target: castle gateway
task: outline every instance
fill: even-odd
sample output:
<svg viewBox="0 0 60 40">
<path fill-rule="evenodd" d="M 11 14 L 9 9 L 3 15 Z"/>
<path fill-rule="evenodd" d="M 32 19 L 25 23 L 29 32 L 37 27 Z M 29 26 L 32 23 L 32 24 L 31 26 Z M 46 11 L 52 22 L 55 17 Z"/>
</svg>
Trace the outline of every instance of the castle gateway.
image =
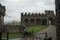
<svg viewBox="0 0 60 40">
<path fill-rule="evenodd" d="M 24 14 L 22 11 L 21 16 L 21 25 L 27 25 L 25 26 L 34 25 L 49 25 L 49 23 L 50 21 L 53 26 L 55 19 L 54 11 L 50 10 L 45 10 L 45 14 L 43 13 L 32 13 L 28 12 L 30 13 L 25 12 Z"/>
</svg>

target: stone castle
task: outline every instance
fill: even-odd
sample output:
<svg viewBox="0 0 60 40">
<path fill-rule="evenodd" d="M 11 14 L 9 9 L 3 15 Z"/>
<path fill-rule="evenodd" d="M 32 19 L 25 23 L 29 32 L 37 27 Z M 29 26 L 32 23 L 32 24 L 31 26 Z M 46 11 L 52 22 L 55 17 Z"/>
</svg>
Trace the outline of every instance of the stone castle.
<svg viewBox="0 0 60 40">
<path fill-rule="evenodd" d="M 55 19 L 55 15 L 53 10 L 45 10 L 45 13 L 32 13 L 28 12 L 30 13 L 24 12 L 26 13 L 22 12 L 21 15 L 21 25 L 27 25 L 25 26 L 34 25 L 49 25 L 49 20 L 53 26 Z"/>
</svg>

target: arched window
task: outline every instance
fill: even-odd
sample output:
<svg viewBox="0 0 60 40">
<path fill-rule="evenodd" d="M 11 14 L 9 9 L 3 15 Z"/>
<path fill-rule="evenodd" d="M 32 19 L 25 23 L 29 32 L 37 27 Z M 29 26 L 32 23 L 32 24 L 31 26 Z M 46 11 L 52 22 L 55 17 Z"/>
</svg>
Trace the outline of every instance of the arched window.
<svg viewBox="0 0 60 40">
<path fill-rule="evenodd" d="M 47 20 L 46 19 L 42 19 L 42 25 L 47 25 Z"/>
<path fill-rule="evenodd" d="M 27 24 L 28 26 L 28 19 L 25 19 L 24 21 L 26 26 Z"/>
<path fill-rule="evenodd" d="M 51 25 L 53 25 L 53 18 L 51 17 L 49 17 L 49 21 L 51 22 Z"/>
<path fill-rule="evenodd" d="M 34 25 L 34 19 L 30 19 L 30 24 L 33 25 Z"/>
<path fill-rule="evenodd" d="M 36 24 L 40 25 L 41 24 L 41 20 L 40 19 L 36 19 Z"/>
</svg>

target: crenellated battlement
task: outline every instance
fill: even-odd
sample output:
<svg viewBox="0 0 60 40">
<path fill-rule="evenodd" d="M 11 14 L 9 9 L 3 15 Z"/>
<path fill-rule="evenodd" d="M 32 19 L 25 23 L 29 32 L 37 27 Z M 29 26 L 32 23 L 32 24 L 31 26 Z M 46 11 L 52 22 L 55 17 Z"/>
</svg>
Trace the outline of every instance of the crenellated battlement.
<svg viewBox="0 0 60 40">
<path fill-rule="evenodd" d="M 45 12 L 44 13 L 36 12 L 21 12 L 21 24 L 24 25 L 29 25 L 27 26 L 34 25 L 49 25 L 49 22 L 50 20 L 53 25 L 55 23 L 53 22 L 55 18 L 54 11 L 50 10 L 45 10 Z"/>
<path fill-rule="evenodd" d="M 29 15 L 33 16 L 31 15 L 43 15 L 41 16 L 46 15 L 54 15 L 54 11 L 50 10 L 45 10 L 45 13 L 44 13 L 32 12 L 33 13 L 29 12 L 21 12 L 21 15 L 25 15 L 23 16 L 28 15 L 29 17 Z"/>
<path fill-rule="evenodd" d="M 43 13 L 36 13 L 24 12 L 26 13 L 22 12 L 21 11 L 21 15 L 46 15 Z"/>
<path fill-rule="evenodd" d="M 4 16 L 5 16 L 5 9 L 6 11 L 5 6 L 2 6 L 0 3 L 0 14 Z"/>
</svg>

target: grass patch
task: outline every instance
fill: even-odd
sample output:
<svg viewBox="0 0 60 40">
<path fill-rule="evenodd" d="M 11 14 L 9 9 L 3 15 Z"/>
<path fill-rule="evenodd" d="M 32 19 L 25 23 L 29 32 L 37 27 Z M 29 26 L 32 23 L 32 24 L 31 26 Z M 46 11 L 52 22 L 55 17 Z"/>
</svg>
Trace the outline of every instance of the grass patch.
<svg viewBox="0 0 60 40">
<path fill-rule="evenodd" d="M 9 38 L 19 38 L 24 36 L 20 33 L 10 33 L 9 36 Z M 3 33 L 2 38 L 6 38 L 6 34 L 4 34 Z"/>
<path fill-rule="evenodd" d="M 42 30 L 43 30 L 49 26 L 31 26 L 27 27 L 28 31 L 31 32 L 32 32 L 33 29 L 33 34 L 34 34 L 41 31 Z M 9 36 L 9 38 L 19 38 L 24 36 L 20 33 L 10 33 Z M 2 38 L 6 38 L 6 34 L 4 34 L 3 33 Z"/>
<path fill-rule="evenodd" d="M 43 30 L 49 26 L 44 26 L 46 25 L 42 26 L 30 26 L 26 29 L 30 32 L 34 31 L 33 32 L 34 34 L 42 30 Z"/>
</svg>

